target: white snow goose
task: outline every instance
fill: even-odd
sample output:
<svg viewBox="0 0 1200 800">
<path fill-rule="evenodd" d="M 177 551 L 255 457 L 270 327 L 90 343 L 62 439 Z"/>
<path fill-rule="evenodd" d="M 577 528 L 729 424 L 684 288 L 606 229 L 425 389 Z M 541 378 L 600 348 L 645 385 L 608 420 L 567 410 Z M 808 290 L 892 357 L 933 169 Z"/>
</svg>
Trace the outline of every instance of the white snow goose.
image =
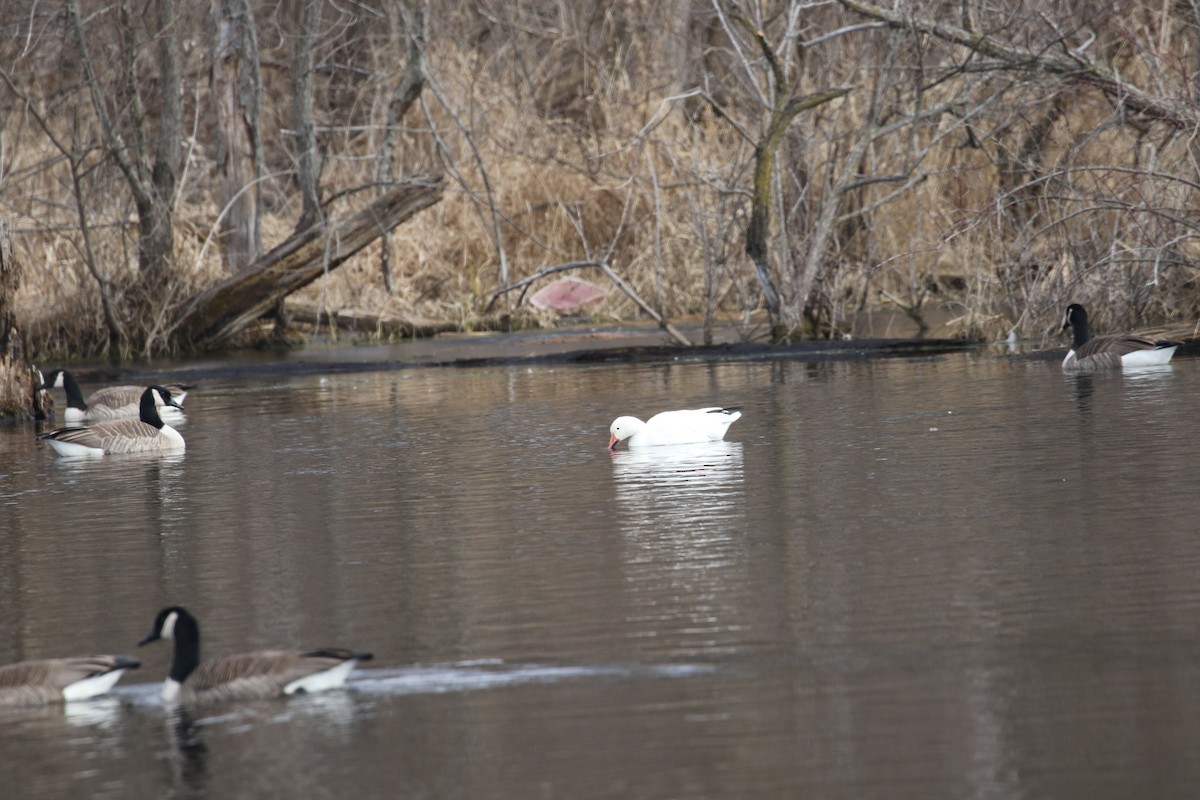
<svg viewBox="0 0 1200 800">
<path fill-rule="evenodd" d="M 733 408 L 712 407 L 708 408 L 670 411 L 658 413 L 645 422 L 633 416 L 620 416 L 611 424 L 609 450 L 615 450 L 619 442 L 627 441 L 630 448 L 653 446 L 703 443 L 722 440 L 730 425 L 741 417 L 741 411 Z"/>
</svg>

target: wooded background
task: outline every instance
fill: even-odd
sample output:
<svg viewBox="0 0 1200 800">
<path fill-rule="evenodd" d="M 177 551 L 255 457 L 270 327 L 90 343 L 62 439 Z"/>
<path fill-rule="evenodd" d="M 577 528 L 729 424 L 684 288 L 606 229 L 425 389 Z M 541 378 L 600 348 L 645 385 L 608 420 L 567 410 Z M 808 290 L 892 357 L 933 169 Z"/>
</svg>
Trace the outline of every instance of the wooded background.
<svg viewBox="0 0 1200 800">
<path fill-rule="evenodd" d="M 0 204 L 21 281 L 0 302 L 21 323 L 32 353 L 78 357 L 150 354 L 189 346 L 188 308 L 218 284 L 259 269 L 272 248 L 317 225 L 336 249 L 336 226 L 416 175 L 445 174 L 445 196 L 349 258 L 332 258 L 292 300 L 309 306 L 481 326 L 493 314 L 537 316 L 504 289 L 546 268 L 571 262 L 601 265 L 626 285 L 595 311 L 603 319 L 632 318 L 647 308 L 664 319 L 732 319 L 745 337 L 843 336 L 860 311 L 889 305 L 924 326 L 931 309 L 950 310 L 955 334 L 972 337 L 1041 333 L 1071 300 L 1088 304 L 1099 329 L 1196 316 L 1200 4 L 1023 0 L 899 3 L 683 0 L 611 2 L 242 0 L 114 2 L 7 0 L 0 25 Z"/>
</svg>

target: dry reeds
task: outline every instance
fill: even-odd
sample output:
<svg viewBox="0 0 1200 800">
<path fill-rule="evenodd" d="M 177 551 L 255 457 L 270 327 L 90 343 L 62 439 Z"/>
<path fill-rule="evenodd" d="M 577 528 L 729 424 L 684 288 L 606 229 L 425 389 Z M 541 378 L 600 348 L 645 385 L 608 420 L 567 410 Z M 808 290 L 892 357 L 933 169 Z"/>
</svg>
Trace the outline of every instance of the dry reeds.
<svg viewBox="0 0 1200 800">
<path fill-rule="evenodd" d="M 392 291 L 383 285 L 379 242 L 296 295 L 304 304 L 407 318 L 477 324 L 497 290 L 556 263 L 603 260 L 664 318 L 740 319 L 746 337 L 763 333 L 749 322 L 762 307 L 762 284 L 744 253 L 751 175 L 770 77 L 753 35 L 702 4 L 516 3 L 469 7 L 429 4 L 428 85 L 396 131 L 383 130 L 388 101 L 404 64 L 403 29 L 388 11 L 326 9 L 318 65 L 317 127 L 325 163 L 321 180 L 331 213 L 346 213 L 369 201 L 384 136 L 395 135 L 398 175 L 445 171 L 450 188 L 441 203 L 410 220 L 389 238 Z M 790 2 L 754 20 L 781 55 L 798 93 L 851 85 L 848 97 L 799 118 L 788 132 L 775 173 L 771 257 L 779 290 L 803 293 L 792 272 L 810 261 L 820 266 L 809 295 L 797 297 L 812 335 L 848 335 L 859 313 L 882 306 L 900 307 L 920 327 L 932 309 L 951 312 L 961 336 L 980 337 L 1039 332 L 1068 300 L 1086 303 L 1115 327 L 1194 315 L 1197 187 L 1191 142 L 1168 124 L 1113 116 L 1112 101 L 1089 87 L 1033 74 L 963 70 L 963 48 L 901 30 L 867 29 L 832 39 L 832 33 L 863 20 L 836 6 L 795 15 Z M 149 299 L 138 293 L 136 215 L 119 170 L 99 145 L 100 129 L 74 58 L 53 36 L 28 49 L 15 22 L 0 57 L 7 79 L 3 205 L 26 274 L 15 304 L 35 351 L 63 357 L 165 347 L 162 331 L 185 298 L 222 279 L 213 170 L 220 149 L 209 123 L 204 9 L 192 9 L 181 19 L 188 129 L 182 149 L 174 274 L 168 296 Z M 287 58 L 295 22 L 255 4 L 263 54 L 263 249 L 287 238 L 300 214 L 291 176 Z M 1171 14 L 1142 8 L 1138 20 L 1108 19 L 1092 52 L 1119 65 L 1125 78 L 1170 90 L 1158 54 L 1194 42 Z M 1044 44 L 1057 34 L 1035 12 L 976 21 Z M 628 319 L 640 313 L 627 295 L 614 291 L 593 313 L 602 320 Z M 99 32 L 112 22 L 102 15 L 90 22 Z M 1064 18 L 1048 3 L 1044 17 Z"/>
</svg>

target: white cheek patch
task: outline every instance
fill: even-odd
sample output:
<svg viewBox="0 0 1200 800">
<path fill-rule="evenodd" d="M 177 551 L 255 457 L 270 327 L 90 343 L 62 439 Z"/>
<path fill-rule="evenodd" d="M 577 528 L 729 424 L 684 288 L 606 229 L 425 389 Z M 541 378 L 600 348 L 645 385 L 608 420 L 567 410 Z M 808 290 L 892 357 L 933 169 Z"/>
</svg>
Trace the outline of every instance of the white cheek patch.
<svg viewBox="0 0 1200 800">
<path fill-rule="evenodd" d="M 167 616 L 162 625 L 160 632 L 161 638 L 168 640 L 173 640 L 174 628 L 178 617 L 178 613 L 173 611 Z"/>
</svg>

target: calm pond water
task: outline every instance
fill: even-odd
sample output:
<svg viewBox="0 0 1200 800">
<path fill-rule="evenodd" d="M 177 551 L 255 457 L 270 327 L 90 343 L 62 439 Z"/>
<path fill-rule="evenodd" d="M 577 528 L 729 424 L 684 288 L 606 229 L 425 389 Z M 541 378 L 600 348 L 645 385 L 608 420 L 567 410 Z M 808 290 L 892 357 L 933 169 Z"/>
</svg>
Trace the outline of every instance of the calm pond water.
<svg viewBox="0 0 1200 800">
<path fill-rule="evenodd" d="M 27 798 L 301 797 L 308 798 L 1082 798 L 1185 797 L 1200 781 L 1200 497 L 1200 435 L 1191 415 L 1200 392 L 1200 363 L 1182 358 L 1165 371 L 1065 377 L 1054 362 L 977 353 L 894 360 L 495 366 L 208 378 L 187 397 L 186 455 L 65 460 L 34 442 L 32 426 L 0 430 L 0 662 L 96 651 L 136 653 L 144 662 L 105 700 L 0 715 L 0 796 Z M 168 645 L 136 648 L 160 607 L 175 602 L 198 614 L 208 655 L 266 647 L 342 645 L 376 652 L 342 692 L 168 714 L 156 694 L 171 657 Z M 713 404 L 744 407 L 724 444 L 608 454 L 606 429 L 614 416 Z"/>
</svg>

